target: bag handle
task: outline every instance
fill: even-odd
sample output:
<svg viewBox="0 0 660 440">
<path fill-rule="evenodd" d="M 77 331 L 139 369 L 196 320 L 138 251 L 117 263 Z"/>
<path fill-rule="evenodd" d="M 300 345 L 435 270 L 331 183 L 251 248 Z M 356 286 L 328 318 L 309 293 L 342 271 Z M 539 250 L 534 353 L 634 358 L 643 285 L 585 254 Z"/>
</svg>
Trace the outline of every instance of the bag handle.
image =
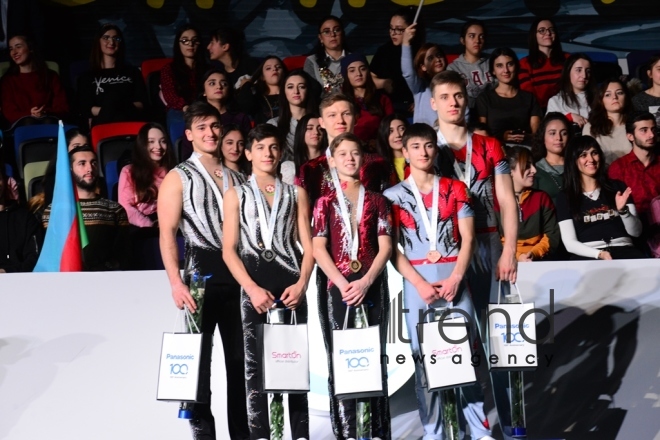
<svg viewBox="0 0 660 440">
<path fill-rule="evenodd" d="M 182 315 L 184 318 L 184 324 L 188 323 L 188 328 L 190 331 L 194 327 L 197 333 L 201 333 L 187 306 L 184 304 L 183 310 L 176 312 L 175 318 L 174 329 L 172 333 L 176 333 L 177 326 Z M 190 334 L 195 332 L 189 331 Z"/>
<path fill-rule="evenodd" d="M 357 308 L 352 306 L 347 306 L 346 311 L 343 328 L 342 330 L 346 330 L 348 326 L 348 321 L 349 313 L 351 308 Z M 364 307 L 364 303 L 359 306 L 362 310 L 363 316 L 364 316 L 365 324 L 368 326 L 367 316 L 366 311 Z"/>
<path fill-rule="evenodd" d="M 523 304 L 522 296 L 521 296 L 517 283 L 510 283 L 510 285 L 514 287 L 518 295 L 520 302 L 520 304 Z M 498 296 L 497 305 L 500 305 L 501 299 L 501 294 L 502 288 L 501 290 L 502 285 L 502 281 L 500 279 L 498 286 Z"/>
<path fill-rule="evenodd" d="M 448 307 L 445 307 L 445 309 L 452 309 L 453 307 L 453 301 L 449 301 L 448 303 Z M 431 323 L 430 318 L 431 313 L 426 313 L 427 323 Z M 432 310 L 430 309 L 437 310 L 434 308 L 430 306 L 432 305 L 427 305 L 427 310 Z M 434 312 L 434 316 L 435 318 L 435 314 Z"/>
</svg>

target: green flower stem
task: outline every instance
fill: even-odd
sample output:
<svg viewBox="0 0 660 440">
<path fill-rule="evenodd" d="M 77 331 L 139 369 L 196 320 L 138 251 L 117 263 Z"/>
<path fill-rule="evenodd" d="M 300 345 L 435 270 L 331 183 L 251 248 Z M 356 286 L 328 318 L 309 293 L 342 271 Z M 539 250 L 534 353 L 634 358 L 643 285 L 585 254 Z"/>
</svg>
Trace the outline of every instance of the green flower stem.
<svg viewBox="0 0 660 440">
<path fill-rule="evenodd" d="M 270 435 L 271 440 L 282 440 L 284 431 L 284 418 L 283 395 L 280 393 L 274 393 L 270 405 Z"/>
<path fill-rule="evenodd" d="M 196 304 L 196 311 L 192 314 L 193 320 L 201 332 L 202 309 L 204 302 L 205 287 L 208 276 L 201 276 L 196 269 L 191 275 L 189 289 L 190 293 Z M 188 324 L 188 332 L 192 333 L 197 332 L 195 326 Z"/>
<path fill-rule="evenodd" d="M 444 438 L 447 440 L 459 440 L 459 428 L 456 395 L 456 389 L 441 390 L 442 409 Z"/>
<path fill-rule="evenodd" d="M 524 388 L 523 372 L 519 371 L 509 371 L 509 377 L 511 392 L 511 412 L 512 428 L 524 428 L 526 424 L 525 415 Z"/>
<path fill-rule="evenodd" d="M 371 439 L 371 407 L 369 398 L 357 399 L 356 406 L 356 432 L 357 440 L 364 440 Z M 355 308 L 354 328 L 367 328 L 368 324 L 367 317 L 363 311 L 362 307 Z"/>
</svg>

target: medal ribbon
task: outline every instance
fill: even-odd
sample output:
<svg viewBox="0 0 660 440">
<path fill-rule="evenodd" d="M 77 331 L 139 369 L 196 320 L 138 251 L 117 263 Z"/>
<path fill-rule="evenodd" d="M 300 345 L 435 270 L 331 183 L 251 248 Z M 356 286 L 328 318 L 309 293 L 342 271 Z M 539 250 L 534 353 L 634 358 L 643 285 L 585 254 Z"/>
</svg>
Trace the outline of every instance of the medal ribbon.
<svg viewBox="0 0 660 440">
<path fill-rule="evenodd" d="M 461 169 L 457 159 L 454 162 L 454 170 L 458 179 L 464 182 L 469 190 L 471 185 L 471 176 L 472 166 L 471 162 L 473 147 L 472 137 L 472 133 L 468 132 L 467 135 L 467 146 L 465 166 L 465 174 Z M 448 142 L 440 130 L 438 130 L 438 143 L 441 145 L 445 145 L 449 146 Z"/>
<path fill-rule="evenodd" d="M 275 185 L 275 192 L 272 207 L 268 221 L 266 220 L 264 202 L 265 204 L 264 198 L 256 182 L 256 178 L 252 175 L 249 180 L 253 190 L 259 216 L 261 237 L 266 251 L 272 249 L 272 242 L 280 199 L 281 199 L 282 186 L 280 180 L 276 178 Z"/>
<path fill-rule="evenodd" d="M 353 234 L 351 219 L 338 176 L 335 169 L 331 167 L 333 181 L 336 191 L 338 200 L 340 207 L 342 219 L 349 239 L 352 243 L 350 256 L 351 260 L 357 260 L 359 244 L 359 224 L 361 223 L 363 211 L 365 195 L 365 191 L 364 186 L 360 185 L 357 205 L 356 218 L 356 227 L 355 234 Z"/>
<path fill-rule="evenodd" d="M 437 247 L 438 208 L 439 204 L 439 176 L 434 176 L 432 198 L 431 218 L 429 219 L 421 194 L 411 174 L 408 179 L 412 191 L 417 203 L 417 207 L 425 229 L 429 239 L 430 245 L 430 251 L 436 251 Z"/>
</svg>

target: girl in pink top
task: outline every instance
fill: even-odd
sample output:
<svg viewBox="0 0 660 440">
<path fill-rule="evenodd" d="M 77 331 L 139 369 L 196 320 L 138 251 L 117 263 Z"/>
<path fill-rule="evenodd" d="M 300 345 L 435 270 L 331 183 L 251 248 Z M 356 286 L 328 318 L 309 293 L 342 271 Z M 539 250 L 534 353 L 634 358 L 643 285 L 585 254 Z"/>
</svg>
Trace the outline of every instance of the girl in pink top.
<svg viewBox="0 0 660 440">
<path fill-rule="evenodd" d="M 130 224 L 140 227 L 152 227 L 157 226 L 157 217 L 156 213 L 158 190 L 166 174 L 176 164 L 171 153 L 172 149 L 164 127 L 157 123 L 147 123 L 140 129 L 132 156 L 132 164 L 124 167 L 120 173 L 118 192 L 119 203 L 125 208 Z"/>
</svg>

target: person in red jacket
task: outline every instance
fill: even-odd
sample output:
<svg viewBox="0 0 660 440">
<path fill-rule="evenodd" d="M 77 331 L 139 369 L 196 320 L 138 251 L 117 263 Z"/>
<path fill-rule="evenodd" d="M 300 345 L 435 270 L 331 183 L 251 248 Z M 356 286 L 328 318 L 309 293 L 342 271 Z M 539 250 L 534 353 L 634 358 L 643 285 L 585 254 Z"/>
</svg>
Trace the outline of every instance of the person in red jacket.
<svg viewBox="0 0 660 440">
<path fill-rule="evenodd" d="M 563 52 L 559 36 L 555 25 L 552 20 L 544 18 L 538 18 L 531 25 L 528 37 L 529 55 L 520 60 L 519 83 L 521 90 L 532 92 L 542 109 L 547 108 L 549 99 L 560 91 L 560 78 L 564 63 L 569 54 Z"/>
<path fill-rule="evenodd" d="M 58 74 L 48 68 L 37 51 L 33 42 L 26 36 L 18 35 L 9 39 L 10 68 L 0 81 L 0 91 L 2 112 L 7 121 L 12 124 L 21 118 L 26 116 L 41 117 L 48 115 L 62 117 L 68 114 L 69 110 L 65 92 L 61 84 Z"/>
</svg>

